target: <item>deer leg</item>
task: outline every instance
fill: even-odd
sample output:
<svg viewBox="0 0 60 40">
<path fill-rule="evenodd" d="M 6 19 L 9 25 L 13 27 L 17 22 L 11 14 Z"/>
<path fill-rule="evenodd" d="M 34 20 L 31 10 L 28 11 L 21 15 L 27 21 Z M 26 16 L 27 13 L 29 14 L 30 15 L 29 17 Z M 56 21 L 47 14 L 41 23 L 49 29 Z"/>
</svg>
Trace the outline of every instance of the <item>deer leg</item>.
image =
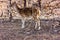
<svg viewBox="0 0 60 40">
<path fill-rule="evenodd" d="M 41 29 L 40 25 L 40 21 L 36 21 L 35 29 L 41 30 L 39 29 Z"/>
<path fill-rule="evenodd" d="M 38 26 L 38 30 L 42 29 L 41 28 L 40 24 L 40 20 L 38 21 L 37 22 Z"/>
<path fill-rule="evenodd" d="M 25 21 L 26 20 L 22 19 L 22 27 L 20 28 L 25 28 Z"/>
<path fill-rule="evenodd" d="M 36 21 L 35 28 L 36 29 L 37 29 L 37 25 L 38 25 Z"/>
</svg>

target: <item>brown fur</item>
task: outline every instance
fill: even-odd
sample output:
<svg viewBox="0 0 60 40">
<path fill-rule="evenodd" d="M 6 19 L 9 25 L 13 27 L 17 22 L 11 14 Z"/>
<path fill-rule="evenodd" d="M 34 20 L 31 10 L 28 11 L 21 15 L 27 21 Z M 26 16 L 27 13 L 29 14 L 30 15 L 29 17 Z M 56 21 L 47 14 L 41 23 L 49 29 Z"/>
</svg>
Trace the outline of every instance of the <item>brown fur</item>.
<svg viewBox="0 0 60 40">
<path fill-rule="evenodd" d="M 22 17 L 27 17 L 32 16 L 34 20 L 38 20 L 40 16 L 40 14 L 39 11 L 41 11 L 36 8 L 31 8 L 33 7 L 29 8 L 19 8 L 19 6 L 17 6 L 17 8 L 19 12 Z"/>
</svg>

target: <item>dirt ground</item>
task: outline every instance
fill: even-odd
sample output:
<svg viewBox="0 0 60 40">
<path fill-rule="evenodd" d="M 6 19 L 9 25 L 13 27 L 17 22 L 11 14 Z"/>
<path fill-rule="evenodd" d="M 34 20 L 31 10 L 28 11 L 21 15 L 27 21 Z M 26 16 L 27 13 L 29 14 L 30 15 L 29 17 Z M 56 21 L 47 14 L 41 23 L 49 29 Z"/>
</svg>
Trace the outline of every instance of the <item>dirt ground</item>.
<svg viewBox="0 0 60 40">
<path fill-rule="evenodd" d="M 58 20 L 46 20 L 42 19 L 41 22 L 41 30 L 34 29 L 34 25 L 31 24 L 34 23 L 33 20 L 29 20 L 25 22 L 25 28 L 23 29 L 21 29 L 21 23 L 22 25 L 21 20 L 16 20 L 18 19 L 15 20 L 10 21 L 12 22 L 6 21 L 1 21 L 0 19 L 0 40 L 60 40 L 60 27 L 59 29 L 60 25 L 60 21 Z M 27 26 L 27 24 L 28 24 L 28 25 Z M 29 27 L 29 25 L 30 25 L 30 26 Z"/>
<path fill-rule="evenodd" d="M 37 6 L 39 6 L 39 8 L 41 12 L 40 21 L 41 21 L 41 29 L 39 31 L 38 28 L 37 29 L 34 29 L 35 26 L 35 21 L 34 20 L 27 20 L 25 21 L 25 28 L 22 29 L 21 26 L 22 26 L 22 22 L 21 22 L 22 20 L 20 19 L 20 16 L 18 12 L 19 10 L 16 9 L 16 5 L 18 5 L 19 8 L 24 8 L 24 1 L 23 0 L 0 0 L 0 40 L 60 40 L 60 0 L 40 0 L 38 1 L 38 0 L 28 0 L 26 1 L 26 7 L 29 7 L 29 8 L 33 6 L 35 6 L 33 4 L 37 4 Z M 41 2 L 39 3 L 39 2 Z M 40 3 L 41 3 L 41 4 Z M 40 4 L 40 5 L 39 5 Z"/>
</svg>

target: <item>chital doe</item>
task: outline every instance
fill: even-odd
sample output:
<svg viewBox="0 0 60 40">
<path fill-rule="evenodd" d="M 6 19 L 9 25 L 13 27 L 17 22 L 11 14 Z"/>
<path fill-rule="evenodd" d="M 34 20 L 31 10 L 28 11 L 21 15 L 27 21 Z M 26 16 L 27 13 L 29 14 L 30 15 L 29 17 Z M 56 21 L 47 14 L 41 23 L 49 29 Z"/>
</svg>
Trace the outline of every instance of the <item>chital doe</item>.
<svg viewBox="0 0 60 40">
<path fill-rule="evenodd" d="M 39 8 L 35 6 L 34 6 L 30 8 L 20 8 L 19 5 L 16 4 L 16 7 L 18 11 L 22 18 L 22 28 L 25 28 L 24 23 L 25 25 L 25 20 L 31 18 L 29 19 L 33 19 L 36 23 L 35 28 L 37 28 L 37 26 L 40 30 L 40 21 L 39 17 L 40 19 L 40 14 L 41 12 Z"/>
</svg>

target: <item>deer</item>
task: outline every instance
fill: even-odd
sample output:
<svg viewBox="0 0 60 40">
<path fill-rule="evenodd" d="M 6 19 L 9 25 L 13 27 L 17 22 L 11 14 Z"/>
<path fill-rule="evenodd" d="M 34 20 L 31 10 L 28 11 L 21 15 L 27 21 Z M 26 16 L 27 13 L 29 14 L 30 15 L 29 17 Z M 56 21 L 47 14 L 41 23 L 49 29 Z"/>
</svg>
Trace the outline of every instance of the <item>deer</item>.
<svg viewBox="0 0 60 40">
<path fill-rule="evenodd" d="M 36 30 L 37 26 L 39 31 L 41 29 L 40 24 L 40 16 L 41 12 L 39 8 L 39 7 L 36 6 L 36 5 L 29 8 L 30 7 L 20 8 L 20 5 L 19 5 L 15 2 L 13 5 L 15 4 L 16 8 L 18 11 L 18 12 L 22 19 L 22 28 L 21 26 L 22 29 L 26 27 L 24 25 L 26 20 L 29 19 L 27 20 L 32 19 L 36 22 L 35 28 Z"/>
</svg>

